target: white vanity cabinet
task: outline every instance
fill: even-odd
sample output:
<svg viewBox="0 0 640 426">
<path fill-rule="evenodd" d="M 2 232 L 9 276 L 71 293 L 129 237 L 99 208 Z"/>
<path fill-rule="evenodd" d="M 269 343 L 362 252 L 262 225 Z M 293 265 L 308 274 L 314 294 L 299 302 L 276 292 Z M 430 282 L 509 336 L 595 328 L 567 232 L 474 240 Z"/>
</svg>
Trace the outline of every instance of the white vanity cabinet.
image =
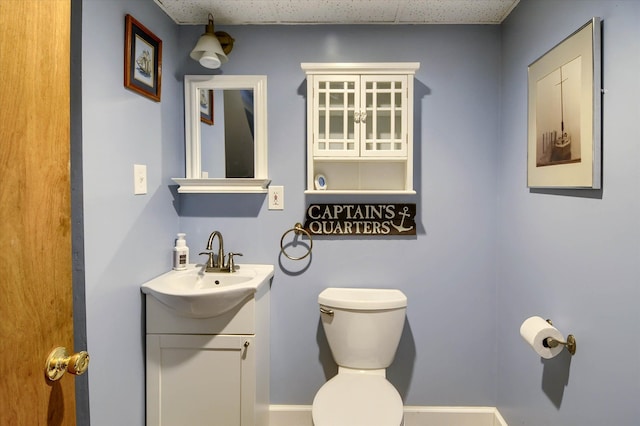
<svg viewBox="0 0 640 426">
<path fill-rule="evenodd" d="M 265 285 L 252 297 L 229 312 L 213 318 L 190 318 L 178 315 L 150 295 L 146 295 L 147 336 L 146 340 L 147 358 L 146 374 L 147 386 L 147 426 L 203 426 L 207 425 L 268 426 L 269 411 L 269 285 Z"/>
<path fill-rule="evenodd" d="M 303 63 L 302 68 L 307 74 L 307 193 L 416 193 L 413 189 L 413 80 L 415 72 L 419 67 L 419 63 Z M 327 187 L 318 182 L 317 176 L 323 176 Z"/>
</svg>

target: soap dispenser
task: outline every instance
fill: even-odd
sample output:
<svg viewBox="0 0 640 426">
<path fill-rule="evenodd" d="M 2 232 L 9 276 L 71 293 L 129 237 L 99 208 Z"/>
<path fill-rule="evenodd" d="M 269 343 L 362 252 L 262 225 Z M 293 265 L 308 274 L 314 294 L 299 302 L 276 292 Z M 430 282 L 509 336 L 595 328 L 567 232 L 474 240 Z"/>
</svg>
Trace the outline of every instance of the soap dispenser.
<svg viewBox="0 0 640 426">
<path fill-rule="evenodd" d="M 186 245 L 186 241 L 185 238 L 186 234 L 182 233 L 178 233 L 177 236 L 176 244 L 174 248 L 173 265 L 173 270 L 185 270 L 189 261 L 189 249 Z"/>
</svg>

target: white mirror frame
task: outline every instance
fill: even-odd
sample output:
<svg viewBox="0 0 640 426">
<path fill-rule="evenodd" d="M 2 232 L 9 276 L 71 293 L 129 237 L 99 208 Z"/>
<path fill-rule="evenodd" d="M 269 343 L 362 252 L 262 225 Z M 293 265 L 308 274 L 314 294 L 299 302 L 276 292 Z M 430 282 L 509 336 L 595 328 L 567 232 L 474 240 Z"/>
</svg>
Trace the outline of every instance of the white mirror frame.
<svg viewBox="0 0 640 426">
<path fill-rule="evenodd" d="M 184 79 L 185 101 L 185 140 L 186 178 L 173 178 L 173 181 L 179 184 L 178 193 L 266 193 L 270 180 L 268 179 L 267 140 L 267 77 L 262 75 L 186 75 Z M 202 178 L 201 135 L 199 96 L 199 89 L 226 90 L 239 90 L 244 89 L 253 90 L 254 98 L 254 178 Z"/>
</svg>

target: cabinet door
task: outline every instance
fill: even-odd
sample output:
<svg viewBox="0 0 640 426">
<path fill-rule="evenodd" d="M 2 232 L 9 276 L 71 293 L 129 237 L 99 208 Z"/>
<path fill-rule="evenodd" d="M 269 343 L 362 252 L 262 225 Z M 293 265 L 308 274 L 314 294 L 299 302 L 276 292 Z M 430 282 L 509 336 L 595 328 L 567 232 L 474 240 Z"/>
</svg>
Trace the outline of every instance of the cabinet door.
<svg viewBox="0 0 640 426">
<path fill-rule="evenodd" d="M 252 405 L 252 388 L 243 390 L 243 363 L 251 359 L 248 342 L 252 341 L 253 336 L 221 335 L 173 335 L 151 334 L 147 336 L 147 426 L 181 426 L 246 425 L 250 419 L 242 417 L 243 405 Z"/>
<path fill-rule="evenodd" d="M 362 140 L 360 146 L 360 155 L 371 157 L 405 157 L 407 153 L 408 138 L 407 117 L 407 75 L 387 76 L 363 75 L 362 80 L 361 104 L 363 110 L 360 116 L 363 129 Z"/>
<path fill-rule="evenodd" d="M 346 157 L 359 155 L 360 126 L 356 123 L 359 119 L 360 110 L 359 101 L 360 103 L 359 90 L 360 80 L 358 76 L 316 76 L 314 80 L 314 96 L 313 149 L 314 155 L 319 157 L 334 156 Z"/>
</svg>

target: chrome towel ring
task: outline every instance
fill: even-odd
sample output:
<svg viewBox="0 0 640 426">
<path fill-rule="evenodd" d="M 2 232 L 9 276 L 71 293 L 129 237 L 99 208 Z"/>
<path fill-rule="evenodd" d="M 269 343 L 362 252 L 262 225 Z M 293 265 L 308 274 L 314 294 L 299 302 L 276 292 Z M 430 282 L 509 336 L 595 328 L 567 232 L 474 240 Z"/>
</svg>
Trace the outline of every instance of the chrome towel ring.
<svg viewBox="0 0 640 426">
<path fill-rule="evenodd" d="M 312 237 L 308 231 L 304 229 L 301 223 L 296 223 L 294 227 L 286 231 L 282 236 L 280 243 L 281 251 L 288 259 L 293 260 L 301 260 L 305 258 L 311 254 L 313 243 Z M 309 247 L 307 251 L 303 256 L 297 257 L 290 256 L 285 250 L 284 245 L 284 239 L 290 232 L 294 232 L 296 236 L 304 234 L 308 237 L 309 241 Z"/>
</svg>

